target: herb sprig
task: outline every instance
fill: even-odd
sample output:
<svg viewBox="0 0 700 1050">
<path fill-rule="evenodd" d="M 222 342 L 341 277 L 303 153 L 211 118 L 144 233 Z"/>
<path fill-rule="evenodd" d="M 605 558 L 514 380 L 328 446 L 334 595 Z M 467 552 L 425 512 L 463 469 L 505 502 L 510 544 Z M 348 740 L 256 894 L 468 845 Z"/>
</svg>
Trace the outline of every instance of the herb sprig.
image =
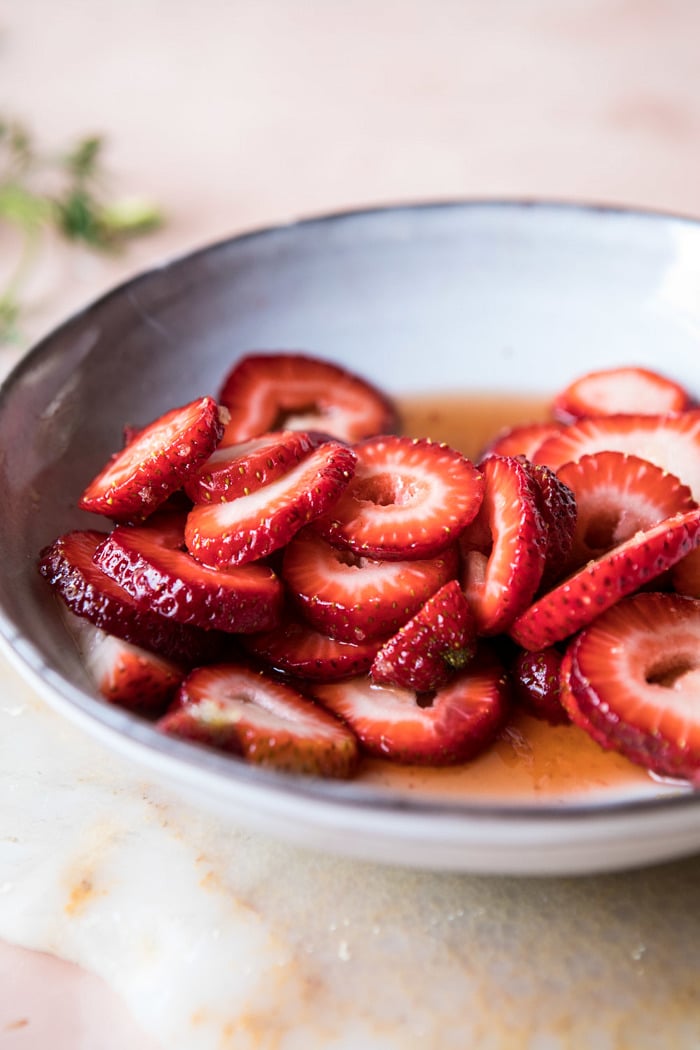
<svg viewBox="0 0 700 1050">
<path fill-rule="evenodd" d="M 19 236 L 16 259 L 4 286 L 0 288 L 0 345 L 20 339 L 19 325 L 25 289 L 39 256 L 44 237 L 52 230 L 68 242 L 81 243 L 91 249 L 102 252 L 112 250 L 130 238 L 156 228 L 161 222 L 161 215 L 150 202 L 139 200 L 111 200 L 106 190 L 103 166 L 104 140 L 102 136 L 85 136 L 61 154 L 44 153 L 37 145 L 34 136 L 23 123 L 4 118 L 0 113 L 0 238 L 4 227 L 13 227 Z"/>
</svg>

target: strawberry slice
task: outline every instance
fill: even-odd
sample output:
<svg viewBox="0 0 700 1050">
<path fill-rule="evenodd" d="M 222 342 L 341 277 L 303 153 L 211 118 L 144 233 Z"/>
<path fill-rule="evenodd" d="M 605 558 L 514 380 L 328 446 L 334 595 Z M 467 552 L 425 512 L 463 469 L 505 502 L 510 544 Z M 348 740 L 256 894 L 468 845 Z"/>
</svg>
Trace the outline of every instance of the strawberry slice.
<svg viewBox="0 0 700 1050">
<path fill-rule="evenodd" d="M 89 676 L 96 688 L 107 701 L 137 714 L 147 717 L 156 717 L 164 713 L 185 675 L 185 671 L 176 663 L 145 649 L 108 634 L 64 608 L 63 617 L 70 633 L 75 641 Z"/>
<path fill-rule="evenodd" d="M 558 470 L 558 477 L 575 493 L 578 515 L 569 568 L 577 568 L 639 532 L 672 515 L 690 510 L 695 506 L 689 489 L 675 476 L 647 461 L 622 452 L 599 452 L 564 465 Z"/>
<path fill-rule="evenodd" d="M 309 623 L 322 633 L 347 642 L 382 640 L 395 633 L 442 585 L 455 576 L 458 568 L 457 548 L 453 545 L 434 558 L 408 561 L 378 561 L 335 549 L 307 528 L 298 534 L 285 550 L 282 566 L 282 575 L 290 592 Z"/>
<path fill-rule="evenodd" d="M 428 692 L 446 684 L 457 670 L 462 670 L 475 654 L 476 633 L 473 619 L 465 596 L 455 579 L 446 584 L 427 601 L 415 616 L 384 644 L 377 654 L 371 667 L 371 676 L 374 682 L 383 685 L 393 685 L 419 692 Z"/>
<path fill-rule="evenodd" d="M 632 593 L 671 567 L 700 543 L 700 508 L 666 519 L 611 549 L 594 561 L 588 563 L 553 589 L 542 596 L 514 621 L 510 629 L 510 636 L 526 649 L 537 650 L 561 641 L 587 625 L 622 598 Z"/>
<path fill-rule="evenodd" d="M 633 762 L 664 776 L 685 778 L 697 781 L 700 768 L 700 601 L 671 594 L 643 593 L 614 605 L 570 644 L 562 669 L 562 699 L 573 721 L 585 728 L 604 748 L 617 750 Z"/>
<path fill-rule="evenodd" d="M 269 433 L 242 443 L 220 447 L 187 479 L 184 488 L 193 503 L 202 503 L 228 501 L 251 493 L 283 476 L 316 447 L 328 440 L 328 436 L 313 432 L 287 430 Z"/>
<path fill-rule="evenodd" d="M 545 564 L 540 585 L 540 589 L 547 589 L 563 576 L 570 557 L 576 531 L 577 517 L 577 502 L 573 490 L 549 468 L 543 465 L 532 464 L 528 459 L 520 459 L 524 467 L 535 484 L 537 492 L 537 504 L 546 528 L 546 541 Z"/>
<path fill-rule="evenodd" d="M 188 516 L 185 531 L 185 538 L 188 549 L 201 562 L 214 568 L 240 565 L 264 557 L 286 545 L 301 528 L 333 505 L 350 482 L 355 468 L 356 457 L 351 449 L 333 440 L 318 448 L 280 478 L 248 495 L 239 497 L 229 502 L 195 506 Z"/>
<path fill-rule="evenodd" d="M 188 474 L 212 454 L 223 432 L 222 413 L 213 398 L 203 397 L 182 407 L 171 410 L 137 433 L 130 443 L 113 457 L 85 489 L 79 501 L 82 509 L 107 516 L 117 521 L 143 520 L 165 501 L 171 494 L 180 488 Z"/>
<path fill-rule="evenodd" d="M 282 583 L 270 567 L 259 564 L 217 570 L 204 566 L 184 550 L 184 516 L 157 516 L 142 526 L 117 526 L 95 551 L 95 561 L 101 570 L 127 591 L 142 609 L 155 612 L 184 624 L 192 623 L 205 629 L 217 629 L 227 632 L 250 632 L 271 629 L 279 621 L 283 599 Z"/>
<path fill-rule="evenodd" d="M 656 372 L 642 367 L 617 367 L 591 372 L 578 378 L 557 394 L 553 402 L 552 409 L 554 417 L 566 424 L 588 416 L 623 414 L 658 415 L 686 410 L 691 402 L 689 394 L 681 385 Z"/>
<path fill-rule="evenodd" d="M 106 539 L 106 534 L 95 530 L 77 530 L 63 535 L 41 552 L 39 569 L 71 612 L 86 619 L 96 627 L 123 640 L 158 653 L 187 667 L 219 657 L 227 637 L 216 631 L 205 631 L 193 625 L 178 623 L 151 610 L 142 608 L 128 593 L 101 570 L 94 561 L 95 550 Z"/>
<path fill-rule="evenodd" d="M 245 758 L 248 762 L 280 771 L 346 779 L 355 773 L 358 761 L 357 742 L 353 734 L 334 717 L 291 687 L 246 667 L 229 664 L 218 664 L 194 670 L 183 682 L 178 698 L 171 709 L 156 725 L 166 734 L 208 745 Z"/>
<path fill-rule="evenodd" d="M 350 642 L 334 639 L 321 633 L 291 614 L 286 614 L 276 630 L 246 636 L 240 640 L 248 652 L 262 660 L 272 668 L 300 678 L 333 681 L 358 675 L 368 671 L 380 645 L 379 642 Z"/>
<path fill-rule="evenodd" d="M 328 361 L 303 353 L 252 353 L 242 358 L 231 370 L 223 383 L 220 400 L 229 410 L 231 416 L 223 439 L 226 444 L 234 444 L 279 428 L 319 431 L 351 443 L 375 434 L 390 432 L 396 427 L 396 412 L 391 402 L 382 392 L 360 377 Z"/>
<path fill-rule="evenodd" d="M 649 461 L 675 475 L 690 488 L 694 499 L 700 499 L 700 410 L 692 410 L 679 415 L 616 415 L 596 417 L 582 420 L 566 429 L 558 436 L 546 440 L 536 454 L 535 461 L 549 466 L 558 473 L 564 464 L 590 454 L 606 451 L 623 452 Z"/>
<path fill-rule="evenodd" d="M 518 458 L 495 456 L 487 457 L 482 466 L 485 483 L 484 500 L 475 521 L 465 529 L 460 540 L 464 567 L 462 581 L 466 596 L 474 614 L 478 633 L 489 636 L 501 633 L 530 603 L 538 588 L 545 568 L 548 543 L 547 528 L 539 508 L 540 494 L 527 469 Z"/>
<path fill-rule="evenodd" d="M 483 451 L 480 459 L 484 459 L 489 455 L 495 455 L 515 457 L 523 456 L 529 460 L 533 459 L 537 451 L 545 440 L 558 435 L 563 429 L 562 425 L 551 421 L 517 425 L 501 430 Z"/>
<path fill-rule="evenodd" d="M 534 652 L 525 651 L 520 653 L 511 669 L 514 696 L 528 713 L 553 725 L 569 723 L 569 716 L 561 701 L 560 677 L 562 660 L 562 655 L 554 646 Z"/>
<path fill-rule="evenodd" d="M 314 528 L 333 544 L 362 556 L 392 560 L 432 557 L 451 544 L 477 513 L 483 496 L 483 479 L 472 463 L 460 453 L 443 444 L 434 443 L 428 439 L 415 440 L 407 437 L 381 436 L 355 445 L 358 459 L 355 477 L 333 509 L 315 522 Z"/>
<path fill-rule="evenodd" d="M 474 757 L 492 743 L 504 723 L 508 706 L 507 680 L 502 668 L 492 661 L 457 673 L 449 684 L 438 690 L 427 703 L 424 693 L 419 704 L 415 691 L 392 686 L 375 685 L 369 677 L 358 677 L 343 682 L 312 685 L 313 693 L 322 703 L 351 727 L 367 754 L 401 763 L 441 766 L 464 762 Z"/>
</svg>

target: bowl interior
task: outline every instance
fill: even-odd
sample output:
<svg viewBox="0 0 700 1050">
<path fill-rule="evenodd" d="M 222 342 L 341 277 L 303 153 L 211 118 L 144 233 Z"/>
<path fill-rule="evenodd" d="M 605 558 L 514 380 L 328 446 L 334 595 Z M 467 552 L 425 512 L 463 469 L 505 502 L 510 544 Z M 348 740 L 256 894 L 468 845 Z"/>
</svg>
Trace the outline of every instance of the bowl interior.
<svg viewBox="0 0 700 1050">
<path fill-rule="evenodd" d="M 697 359 L 700 324 L 700 226 L 680 219 L 573 207 L 518 204 L 457 204 L 393 209 L 344 215 L 278 228 L 224 242 L 135 279 L 76 316 L 36 348 L 6 382 L 0 397 L 0 467 L 4 509 L 0 522 L 0 612 L 5 639 L 37 670 L 58 671 L 54 684 L 68 696 L 77 687 L 87 708 L 93 702 L 82 670 L 36 572 L 37 552 L 66 528 L 96 526 L 96 519 L 75 509 L 76 496 L 121 440 L 123 424 L 144 424 L 169 407 L 216 390 L 235 357 L 250 349 L 303 349 L 343 363 L 396 394 L 469 391 L 531 393 L 552 391 L 581 371 L 628 361 L 657 367 L 698 389 Z M 93 713 L 101 719 L 103 706 L 95 701 Z"/>
</svg>

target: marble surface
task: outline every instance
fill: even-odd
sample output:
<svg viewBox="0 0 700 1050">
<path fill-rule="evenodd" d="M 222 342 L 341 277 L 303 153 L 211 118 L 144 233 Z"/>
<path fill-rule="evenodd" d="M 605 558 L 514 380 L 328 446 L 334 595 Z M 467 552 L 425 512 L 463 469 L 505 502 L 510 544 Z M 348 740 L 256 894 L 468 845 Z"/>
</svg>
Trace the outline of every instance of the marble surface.
<svg viewBox="0 0 700 1050">
<path fill-rule="evenodd" d="M 434 876 L 333 860 L 220 827 L 192 812 L 50 713 L 2 661 L 2 794 L 0 847 L 0 1046 L 33 1050 L 46 1046 L 49 1031 L 56 1050 L 129 1045 L 133 1050 L 356 1047 L 633 1048 L 665 1044 L 689 1050 L 700 1043 L 698 859 L 639 872 L 585 880 L 515 880 Z M 696 85 L 700 9 L 686 0 L 522 0 L 483 4 L 445 0 L 323 2 L 110 0 L 25 0 L 0 12 L 2 108 L 28 120 L 55 147 L 89 130 L 107 131 L 113 186 L 155 197 L 169 215 L 166 227 L 116 258 L 97 258 L 49 244 L 33 288 L 24 324 L 24 345 L 121 278 L 173 254 L 236 231 L 305 214 L 375 203 L 461 196 L 547 197 L 624 203 L 700 215 L 700 92 Z M 138 876 L 165 857 L 191 876 L 179 889 L 206 898 L 204 929 L 194 907 L 180 917 L 175 938 L 155 884 Z M 151 913 L 149 969 L 123 965 L 140 947 L 128 918 Z M 112 796 L 129 816 L 129 835 L 105 834 L 105 814 Z M 69 829 L 74 847 L 71 862 L 55 849 Z M 19 347 L 0 351 L 4 372 L 23 350 Z M 219 1011 L 223 986 L 232 992 L 227 1012 Z M 193 967 L 203 980 L 187 983 Z"/>
</svg>

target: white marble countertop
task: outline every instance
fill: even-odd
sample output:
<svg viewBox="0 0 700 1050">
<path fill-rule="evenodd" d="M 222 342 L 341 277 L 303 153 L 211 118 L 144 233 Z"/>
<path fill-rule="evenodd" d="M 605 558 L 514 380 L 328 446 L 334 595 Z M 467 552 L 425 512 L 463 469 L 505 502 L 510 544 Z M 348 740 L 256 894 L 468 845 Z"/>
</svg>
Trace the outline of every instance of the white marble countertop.
<svg viewBox="0 0 700 1050">
<path fill-rule="evenodd" d="M 17 868 L 0 865 L 0 1045 L 8 1050 L 181 1047 L 196 1050 L 456 1047 L 531 1048 L 696 1048 L 700 1042 L 700 858 L 635 873 L 588 879 L 515 880 L 434 876 L 335 860 L 218 828 L 175 802 L 47 710 L 6 664 L 0 661 L 3 785 L 1 844 L 23 843 L 27 865 L 15 896 Z M 60 146 L 88 131 L 105 131 L 114 187 L 157 199 L 169 217 L 165 227 L 112 259 L 49 247 L 24 317 L 24 346 L 113 283 L 168 256 L 237 231 L 313 213 L 386 202 L 455 197 L 544 197 L 636 205 L 700 215 L 700 88 L 697 77 L 700 8 L 686 0 L 498 0 L 488 5 L 469 0 L 350 0 L 346 3 L 273 0 L 168 0 L 24 0 L 0 10 L 0 110 L 27 120 L 48 145 Z M 167 909 L 153 888 L 132 875 L 165 857 L 193 868 L 191 892 L 205 897 L 210 930 L 235 929 L 237 944 L 204 943 L 185 915 L 168 954 Z M 83 778 L 105 799 L 115 791 L 130 819 L 129 836 L 95 840 L 97 815 L 71 786 Z M 130 901 L 139 886 L 139 917 L 152 907 L 152 969 L 123 967 L 144 945 L 128 935 Z M 44 770 L 46 798 L 65 800 L 65 809 L 48 807 L 21 777 L 22 760 Z M 65 869 L 48 847 L 71 827 L 75 864 Z M 212 1014 L 222 973 L 232 993 L 226 1015 Z M 194 997 L 187 966 L 173 964 L 176 952 L 206 978 Z M 109 883 L 109 910 L 93 907 L 103 876 Z M 115 842 L 132 866 L 119 869 L 104 841 Z M 94 976 L 25 948 L 81 962 Z M 24 347 L 0 350 L 4 374 Z M 242 945 L 251 947 L 247 968 L 235 969 Z"/>
</svg>

